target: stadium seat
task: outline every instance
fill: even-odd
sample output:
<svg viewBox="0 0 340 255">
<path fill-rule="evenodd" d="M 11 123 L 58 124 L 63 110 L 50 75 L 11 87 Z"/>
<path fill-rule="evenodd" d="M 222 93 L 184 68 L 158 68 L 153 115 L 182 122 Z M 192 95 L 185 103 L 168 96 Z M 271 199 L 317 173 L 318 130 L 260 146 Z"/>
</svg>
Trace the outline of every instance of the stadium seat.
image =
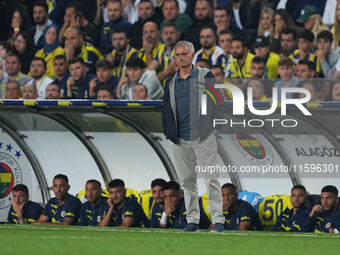
<svg viewBox="0 0 340 255">
<path fill-rule="evenodd" d="M 149 220 L 151 219 L 153 206 L 154 206 L 155 202 L 152 195 L 152 190 L 145 190 L 139 193 L 139 198 L 140 196 L 139 202 L 141 205 L 145 214 Z"/>
<path fill-rule="evenodd" d="M 85 194 L 86 194 L 86 190 L 84 189 L 80 191 L 76 196 L 82 203 L 85 203 L 87 200 Z M 109 192 L 105 189 L 102 188 L 102 196 L 105 197 L 109 197 Z"/>
<path fill-rule="evenodd" d="M 264 230 L 270 230 L 273 225 L 274 225 L 276 221 L 278 216 L 288 207 L 290 210 L 293 206 L 289 195 L 272 195 L 267 197 L 258 205 L 258 211 L 259 217 L 263 226 Z"/>
</svg>

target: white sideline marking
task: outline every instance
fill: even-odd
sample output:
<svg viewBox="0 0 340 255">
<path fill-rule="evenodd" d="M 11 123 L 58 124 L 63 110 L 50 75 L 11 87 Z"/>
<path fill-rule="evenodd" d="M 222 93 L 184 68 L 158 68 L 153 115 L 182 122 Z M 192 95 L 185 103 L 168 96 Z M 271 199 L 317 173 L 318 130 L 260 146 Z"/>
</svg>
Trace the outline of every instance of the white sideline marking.
<svg viewBox="0 0 340 255">
<path fill-rule="evenodd" d="M 146 233 L 151 233 L 174 234 L 188 234 L 181 231 L 172 229 L 169 232 L 169 229 L 155 229 L 151 230 L 147 229 L 140 229 L 132 228 L 128 229 L 109 227 L 100 228 L 96 227 L 49 227 L 34 225 L 36 226 L 22 225 L 8 226 L 4 225 L 0 226 L 0 230 L 3 229 L 22 229 L 41 230 L 64 231 L 83 231 L 106 232 L 132 232 L 139 233 L 137 232 Z M 245 232 L 230 231 L 222 233 L 213 233 L 205 231 L 203 232 L 199 231 L 189 234 L 214 235 L 239 236 L 262 236 L 285 237 L 295 237 L 328 238 L 340 238 L 340 235 L 336 234 L 331 234 L 323 233 L 325 234 L 307 233 L 299 233 L 271 232 L 266 231 L 262 232 L 253 232 L 249 231 Z M 59 238 L 64 238 L 62 237 L 50 237 L 54 239 Z M 87 239 L 96 239 L 92 236 Z M 85 236 L 81 238 L 86 239 Z M 48 239 L 49 237 L 43 237 Z"/>
</svg>

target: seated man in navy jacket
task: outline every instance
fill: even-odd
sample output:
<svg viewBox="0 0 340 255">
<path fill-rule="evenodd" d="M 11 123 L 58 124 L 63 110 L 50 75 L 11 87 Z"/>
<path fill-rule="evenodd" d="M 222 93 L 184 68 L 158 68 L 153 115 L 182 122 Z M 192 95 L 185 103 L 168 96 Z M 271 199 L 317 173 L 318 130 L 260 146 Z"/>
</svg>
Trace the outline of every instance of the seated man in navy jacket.
<svg viewBox="0 0 340 255">
<path fill-rule="evenodd" d="M 306 202 L 307 194 L 305 187 L 301 185 L 295 185 L 291 190 L 291 200 L 293 207 L 292 209 L 286 208 L 286 210 L 281 213 L 276 222 L 272 228 L 272 231 L 299 232 L 309 232 L 313 222 L 309 216 L 309 210 L 306 206 Z"/>
<path fill-rule="evenodd" d="M 116 179 L 111 181 L 108 185 L 108 189 L 110 196 L 107 200 L 108 207 L 109 207 L 105 217 L 101 221 L 98 226 L 103 227 L 107 226 L 124 227 L 140 227 L 148 225 L 148 221 L 142 208 L 137 201 L 136 197 L 132 196 L 126 198 L 126 191 L 124 181 Z"/>
<path fill-rule="evenodd" d="M 79 211 L 82 205 L 79 199 L 68 193 L 70 186 L 68 182 L 68 176 L 61 174 L 59 174 L 54 177 L 53 182 L 52 189 L 55 195 L 55 197 L 49 200 L 44 209 L 43 213 L 35 224 L 58 225 L 70 225 L 74 224 L 78 221 L 79 215 Z"/>
<path fill-rule="evenodd" d="M 221 187 L 222 192 L 223 204 L 223 213 L 225 217 L 224 230 L 262 230 L 262 226 L 258 216 L 255 210 L 249 203 L 238 198 L 238 194 L 235 185 L 230 183 L 226 183 Z"/>
<path fill-rule="evenodd" d="M 86 195 L 87 200 L 82 206 L 80 211 L 80 215 L 78 225 L 87 226 L 97 226 L 105 216 L 108 210 L 107 198 L 103 197 L 102 192 L 101 184 L 98 180 L 91 179 L 86 182 L 85 190 L 86 190 L 85 197 Z"/>
<path fill-rule="evenodd" d="M 315 205 L 312 209 L 309 216 L 314 220 L 313 232 L 320 233 L 338 233 L 340 229 L 340 214 L 338 194 L 338 189 L 334 186 L 328 185 L 323 187 L 321 191 L 321 204 Z"/>
<path fill-rule="evenodd" d="M 180 229 L 184 230 L 187 224 L 187 219 L 186 217 L 187 213 L 182 193 L 179 184 L 173 181 L 169 181 L 163 188 L 164 208 L 165 208 L 162 214 L 160 221 L 160 226 L 163 228 L 167 228 Z M 208 229 L 211 224 L 200 203 L 200 214 L 199 229 Z"/>
<path fill-rule="evenodd" d="M 12 204 L 8 213 L 7 223 L 12 224 L 30 224 L 37 221 L 41 214 L 43 209 L 38 203 L 33 202 L 29 200 L 29 192 L 27 186 L 23 184 L 19 184 L 13 187 L 12 194 Z"/>
</svg>

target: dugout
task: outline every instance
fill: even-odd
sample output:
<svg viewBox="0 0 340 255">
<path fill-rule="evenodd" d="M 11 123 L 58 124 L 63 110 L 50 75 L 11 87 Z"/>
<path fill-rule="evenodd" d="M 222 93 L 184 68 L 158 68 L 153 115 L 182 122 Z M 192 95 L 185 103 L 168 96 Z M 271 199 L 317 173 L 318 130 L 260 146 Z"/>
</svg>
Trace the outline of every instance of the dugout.
<svg viewBox="0 0 340 255">
<path fill-rule="evenodd" d="M 111 179 L 120 178 L 126 182 L 126 186 L 141 191 L 150 188 L 150 183 L 155 178 L 178 180 L 172 164 L 168 143 L 163 134 L 161 122 L 162 101 L 113 101 L 77 100 L 45 101 L 1 100 L 0 108 L 0 221 L 5 221 L 11 201 L 11 191 L 14 185 L 22 182 L 28 186 L 32 200 L 44 204 L 53 194 L 49 187 L 55 174 L 64 173 L 69 177 L 71 188 L 70 193 L 75 194 L 84 188 L 86 180 L 96 178 L 105 186 Z M 279 125 L 271 127 L 265 117 L 255 116 L 247 110 L 243 117 L 232 115 L 232 103 L 225 103 L 224 119 L 247 124 L 221 127 L 218 137 L 220 166 L 235 166 L 237 171 L 244 167 L 244 172 L 220 171 L 220 183 L 233 182 L 240 191 L 245 190 L 257 192 L 263 196 L 274 194 L 289 194 L 292 184 L 303 184 L 311 193 L 318 194 L 324 185 L 331 184 L 340 188 L 340 103 L 327 102 L 325 103 L 310 103 L 306 106 L 313 116 L 305 116 L 293 106 L 289 107 L 286 116 L 281 116 L 279 108 L 269 119 L 277 119 L 276 124 L 285 119 L 293 119 L 299 122 L 297 127 L 289 128 Z M 263 173 L 265 165 L 284 169 L 277 171 L 273 167 L 272 172 Z M 199 179 L 199 191 L 201 195 L 205 192 L 203 179 Z M 256 103 L 255 108 L 269 108 L 269 103 Z M 251 126 L 260 125 L 263 121 L 266 125 L 257 128 Z M 327 170 L 322 172 L 322 165 Z"/>
</svg>

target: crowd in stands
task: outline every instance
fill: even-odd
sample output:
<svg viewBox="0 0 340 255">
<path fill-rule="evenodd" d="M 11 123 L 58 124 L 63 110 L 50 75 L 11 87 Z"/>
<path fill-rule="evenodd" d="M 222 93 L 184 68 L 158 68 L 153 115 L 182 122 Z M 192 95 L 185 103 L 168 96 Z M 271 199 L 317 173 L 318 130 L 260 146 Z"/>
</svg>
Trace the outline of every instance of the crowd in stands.
<svg viewBox="0 0 340 255">
<path fill-rule="evenodd" d="M 166 181 L 162 179 L 156 179 L 151 182 L 151 189 L 139 193 L 135 190 L 125 188 L 124 180 L 116 179 L 108 183 L 108 191 L 102 188 L 99 181 L 91 179 L 86 182 L 84 193 L 76 196 L 69 194 L 70 187 L 67 175 L 58 174 L 53 179 L 52 189 L 55 196 L 48 201 L 44 208 L 39 204 L 29 200 L 29 192 L 27 186 L 23 184 L 19 184 L 14 187 L 12 193 L 13 197 L 7 220 L 7 224 L 30 224 L 71 225 L 109 227 L 139 227 L 185 229 L 187 224 L 185 203 L 182 191 L 178 183 L 174 181 Z M 338 191 L 335 186 L 329 185 L 322 188 L 320 196 L 314 195 L 309 195 L 304 186 L 296 184 L 291 190 L 291 196 L 287 198 L 292 206 L 287 206 L 282 201 L 282 194 L 280 200 L 282 212 L 276 216 L 276 222 L 270 227 L 270 231 L 297 232 L 339 233 L 340 227 L 340 213 Z M 240 198 L 236 186 L 230 183 L 226 183 L 221 187 L 223 207 L 223 214 L 225 218 L 224 230 L 264 230 L 262 219 L 269 216 L 259 209 L 258 199 L 247 202 Z M 211 216 L 209 212 L 209 205 L 206 193 L 199 200 L 200 216 L 199 229 L 212 229 Z M 264 200 L 265 207 L 274 201 L 271 196 L 268 201 Z M 242 193 L 241 198 L 244 197 L 245 192 Z"/>
<path fill-rule="evenodd" d="M 12 18 L 1 25 L 8 26 L 7 36 L 0 44 L 0 98 L 15 99 L 98 99 L 155 100 L 163 98 L 163 87 L 169 77 L 177 71 L 175 56 L 175 46 L 178 41 L 185 40 L 193 43 L 195 50 L 193 65 L 210 69 L 219 83 L 230 82 L 245 90 L 251 87 L 254 101 L 272 101 L 272 88 L 301 87 L 311 91 L 311 101 L 340 101 L 340 47 L 340 4 L 335 0 L 320 0 L 311 5 L 305 0 L 127 0 L 114 0 L 34 1 L 14 0 L 17 4 L 7 9 Z M 224 100 L 231 100 L 233 95 L 223 90 Z M 305 96 L 297 94 L 291 97 Z"/>
</svg>

